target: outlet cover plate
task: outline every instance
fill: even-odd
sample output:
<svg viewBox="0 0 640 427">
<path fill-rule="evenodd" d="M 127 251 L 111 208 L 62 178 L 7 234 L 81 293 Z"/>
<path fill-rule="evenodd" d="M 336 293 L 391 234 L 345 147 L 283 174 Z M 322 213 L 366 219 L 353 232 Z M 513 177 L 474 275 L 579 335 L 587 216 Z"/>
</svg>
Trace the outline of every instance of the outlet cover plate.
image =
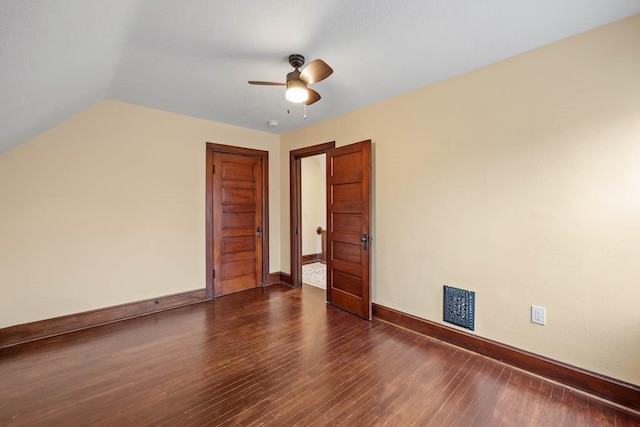
<svg viewBox="0 0 640 427">
<path fill-rule="evenodd" d="M 534 323 L 542 325 L 546 325 L 546 309 L 543 307 L 532 305 L 531 308 L 531 322 Z"/>
</svg>

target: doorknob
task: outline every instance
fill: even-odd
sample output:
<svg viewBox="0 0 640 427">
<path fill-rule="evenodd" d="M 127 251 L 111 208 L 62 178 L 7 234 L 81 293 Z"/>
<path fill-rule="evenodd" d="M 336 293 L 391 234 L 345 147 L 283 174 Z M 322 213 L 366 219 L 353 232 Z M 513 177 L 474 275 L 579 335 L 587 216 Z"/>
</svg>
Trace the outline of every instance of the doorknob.
<svg viewBox="0 0 640 427">
<path fill-rule="evenodd" d="M 256 230 L 256 233 L 258 237 L 262 234 L 263 231 L 262 227 L 258 226 Z"/>
<path fill-rule="evenodd" d="M 369 248 L 369 237 L 367 233 L 363 234 L 361 238 L 361 243 L 362 241 L 363 245 L 364 250 L 368 250 Z"/>
</svg>

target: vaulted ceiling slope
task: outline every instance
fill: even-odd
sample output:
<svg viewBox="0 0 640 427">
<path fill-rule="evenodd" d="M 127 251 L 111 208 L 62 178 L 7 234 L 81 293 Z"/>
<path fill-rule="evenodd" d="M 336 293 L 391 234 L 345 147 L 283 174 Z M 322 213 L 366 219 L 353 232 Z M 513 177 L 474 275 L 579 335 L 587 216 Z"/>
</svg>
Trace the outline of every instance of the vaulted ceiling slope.
<svg viewBox="0 0 640 427">
<path fill-rule="evenodd" d="M 639 0 L 546 0 L 526 1 L 500 0 L 322 0 L 229 0 L 3 0 L 0 5 L 0 154 L 91 106 L 108 98 L 264 131 L 283 133 L 433 83 L 640 12 Z M 302 53 L 309 60 L 322 58 L 336 69 L 332 77 L 313 86 L 324 98 L 308 108 L 306 121 L 301 106 L 286 103 L 282 87 L 248 86 L 247 80 L 283 81 L 290 68 L 286 60 L 290 53 Z M 267 128 L 268 120 L 279 120 L 278 129 Z"/>
</svg>

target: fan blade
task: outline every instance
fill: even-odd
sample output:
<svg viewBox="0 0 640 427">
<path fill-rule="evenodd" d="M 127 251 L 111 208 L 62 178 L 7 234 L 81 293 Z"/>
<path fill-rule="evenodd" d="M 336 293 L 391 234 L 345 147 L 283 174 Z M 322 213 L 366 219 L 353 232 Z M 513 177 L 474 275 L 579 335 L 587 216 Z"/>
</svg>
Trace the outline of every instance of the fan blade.
<svg viewBox="0 0 640 427">
<path fill-rule="evenodd" d="M 333 72 L 333 69 L 321 59 L 316 59 L 310 63 L 302 70 L 299 78 L 308 84 L 312 84 L 323 80 L 330 76 Z"/>
<path fill-rule="evenodd" d="M 306 105 L 310 105 L 320 100 L 321 98 L 320 94 L 314 90 L 309 88 L 308 89 L 308 94 L 309 94 L 308 98 L 305 102 Z"/>
<path fill-rule="evenodd" d="M 284 86 L 287 84 L 285 83 L 275 82 L 257 81 L 248 81 L 249 84 L 256 85 L 261 85 L 280 86 Z"/>
</svg>

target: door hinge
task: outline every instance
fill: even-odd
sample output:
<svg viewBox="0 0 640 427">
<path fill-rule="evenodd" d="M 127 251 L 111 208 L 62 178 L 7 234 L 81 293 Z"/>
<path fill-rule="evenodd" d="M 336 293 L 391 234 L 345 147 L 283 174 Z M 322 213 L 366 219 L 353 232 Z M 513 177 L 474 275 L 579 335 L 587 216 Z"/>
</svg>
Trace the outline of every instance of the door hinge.
<svg viewBox="0 0 640 427">
<path fill-rule="evenodd" d="M 212 275 L 213 279 L 215 279 L 216 273 L 215 269 L 214 268 Z"/>
<path fill-rule="evenodd" d="M 212 172 L 214 175 L 215 173 L 215 165 L 213 165 Z"/>
</svg>

